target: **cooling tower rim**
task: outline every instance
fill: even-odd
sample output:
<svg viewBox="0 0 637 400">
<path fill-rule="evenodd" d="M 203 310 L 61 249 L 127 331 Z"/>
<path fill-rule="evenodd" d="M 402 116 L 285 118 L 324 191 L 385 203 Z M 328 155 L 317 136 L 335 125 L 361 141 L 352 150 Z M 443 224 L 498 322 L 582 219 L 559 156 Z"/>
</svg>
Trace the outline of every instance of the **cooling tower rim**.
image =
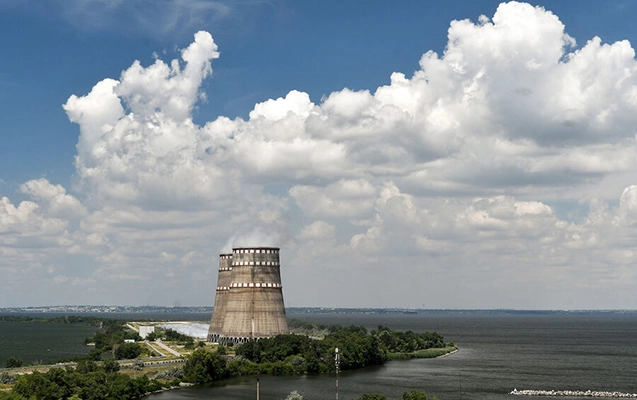
<svg viewBox="0 0 637 400">
<path fill-rule="evenodd" d="M 247 246 L 245 247 L 233 247 L 233 253 L 237 250 L 280 250 L 280 247 L 260 246 L 253 247 Z"/>
</svg>

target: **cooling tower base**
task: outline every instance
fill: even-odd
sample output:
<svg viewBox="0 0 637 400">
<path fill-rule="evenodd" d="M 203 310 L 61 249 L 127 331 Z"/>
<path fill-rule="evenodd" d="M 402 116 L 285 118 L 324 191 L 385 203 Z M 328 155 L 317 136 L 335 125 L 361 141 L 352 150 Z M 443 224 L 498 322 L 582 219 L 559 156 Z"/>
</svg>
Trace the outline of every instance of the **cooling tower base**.
<svg viewBox="0 0 637 400">
<path fill-rule="evenodd" d="M 207 340 L 210 342 L 217 343 L 224 346 L 231 345 L 239 345 L 247 342 L 253 339 L 246 337 L 229 337 L 218 334 L 214 334 L 208 336 Z M 257 338 L 254 340 L 259 340 Z"/>
</svg>

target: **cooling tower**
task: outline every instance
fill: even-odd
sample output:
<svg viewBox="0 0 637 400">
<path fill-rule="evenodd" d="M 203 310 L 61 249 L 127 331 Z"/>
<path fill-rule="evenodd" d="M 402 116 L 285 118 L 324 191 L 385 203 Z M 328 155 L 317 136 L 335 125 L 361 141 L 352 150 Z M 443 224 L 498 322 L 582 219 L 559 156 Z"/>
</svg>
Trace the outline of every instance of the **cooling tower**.
<svg viewBox="0 0 637 400">
<path fill-rule="evenodd" d="M 221 254 L 219 257 L 219 263 L 218 278 L 213 313 L 208 333 L 208 341 L 218 342 L 223 323 L 229 290 L 231 282 L 232 264 L 232 254 Z"/>
<path fill-rule="evenodd" d="M 254 248 L 234 248 L 231 259 L 220 259 L 219 279 L 220 283 L 216 293 L 215 305 L 208 336 L 208 340 L 224 344 L 231 343 L 240 344 L 252 339 L 270 337 L 288 332 L 281 284 L 279 258 L 279 248 L 267 247 L 258 247 Z M 226 264 L 230 269 L 230 276 L 229 283 L 226 287 L 227 278 L 226 272 Z"/>
</svg>

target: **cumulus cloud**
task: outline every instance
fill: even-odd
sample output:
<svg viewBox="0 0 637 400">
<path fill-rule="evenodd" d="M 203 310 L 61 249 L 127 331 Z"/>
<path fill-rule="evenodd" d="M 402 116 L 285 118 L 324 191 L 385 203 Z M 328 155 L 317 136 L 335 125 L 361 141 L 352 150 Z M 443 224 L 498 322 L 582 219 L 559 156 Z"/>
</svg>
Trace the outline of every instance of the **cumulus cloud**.
<svg viewBox="0 0 637 400">
<path fill-rule="evenodd" d="M 306 214 L 314 216 L 349 217 L 364 215 L 372 210 L 377 190 L 374 186 L 367 181 L 362 180 L 343 180 L 330 184 L 326 187 L 321 187 L 306 185 L 299 185 L 295 186 L 290 189 L 290 196 L 295 200 L 297 204 Z"/>
<path fill-rule="evenodd" d="M 334 238 L 335 234 L 335 227 L 332 225 L 323 221 L 315 221 L 310 224 L 304 227 L 299 235 L 299 239 L 304 240 L 319 240 L 330 239 Z"/>
<path fill-rule="evenodd" d="M 605 43 L 594 37 L 579 47 L 556 15 L 540 7 L 511 1 L 500 5 L 492 17 L 450 22 L 446 49 L 441 55 L 429 50 L 420 57 L 420 68 L 411 76 L 395 71 L 386 85 L 372 90 L 339 90 L 318 101 L 292 88 L 286 96 L 256 103 L 247 119 L 221 117 L 200 126 L 192 122 L 192 111 L 203 96 L 200 84 L 211 76 L 218 49 L 209 32 L 198 32 L 176 60 L 144 66 L 136 61 L 117 78 L 100 81 L 87 95 L 72 95 L 63 107 L 71 121 L 79 125 L 74 195 L 42 178 L 24 183 L 20 190 L 30 198 L 15 206 L 6 196 L 0 204 L 0 254 L 9 258 L 21 244 L 58 236 L 57 254 L 43 253 L 38 263 L 52 265 L 51 278 L 60 284 L 73 280 L 74 271 L 58 271 L 60 252 L 91 260 L 84 283 L 102 294 L 93 282 L 117 282 L 120 295 L 144 282 L 146 289 L 124 298 L 145 302 L 167 287 L 167 280 L 188 290 L 187 298 L 196 303 L 212 304 L 210 296 L 193 294 L 214 286 L 216 254 L 238 246 L 282 246 L 287 302 L 294 305 L 565 308 L 633 307 L 632 286 L 637 278 L 629 266 L 637 253 L 637 183 L 626 178 L 636 173 L 637 63 L 630 42 Z M 592 287 L 621 294 L 613 299 L 589 298 L 586 290 Z M 582 218 L 570 219 L 556 200 L 578 206 Z M 339 272 L 337 281 L 321 271 Z"/>
<path fill-rule="evenodd" d="M 208 32 L 198 32 L 193 43 L 181 52 L 181 60 L 174 60 L 168 64 L 160 60 L 145 68 L 137 62 L 123 72 L 119 80 L 107 79 L 97 84 L 88 95 L 80 97 L 72 95 L 64 106 L 70 120 L 79 124 L 81 133 L 78 143 L 76 162 L 78 176 L 95 201 L 114 201 L 143 203 L 152 208 L 169 208 L 175 204 L 189 203 L 198 206 L 199 202 L 224 195 L 223 183 L 219 181 L 220 167 L 205 162 L 206 150 L 198 146 L 200 134 L 190 118 L 193 107 L 200 96 L 199 87 L 203 79 L 212 73 L 211 60 L 218 57 L 217 46 Z M 173 193 L 167 199 L 166 193 Z"/>
<path fill-rule="evenodd" d="M 79 200 L 73 196 L 66 193 L 66 189 L 59 185 L 54 185 L 43 178 L 29 181 L 21 185 L 20 189 L 23 193 L 27 194 L 35 200 L 42 206 L 46 208 L 47 214 L 54 217 L 60 217 L 69 220 L 80 217 L 86 214 L 86 210 Z"/>
</svg>

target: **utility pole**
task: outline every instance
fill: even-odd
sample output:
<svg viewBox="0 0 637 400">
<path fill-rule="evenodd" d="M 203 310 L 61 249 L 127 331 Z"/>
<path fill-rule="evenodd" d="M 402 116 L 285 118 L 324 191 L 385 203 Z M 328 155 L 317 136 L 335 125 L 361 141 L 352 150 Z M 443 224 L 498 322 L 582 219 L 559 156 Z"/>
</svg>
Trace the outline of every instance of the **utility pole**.
<svg viewBox="0 0 637 400">
<path fill-rule="evenodd" d="M 256 400 L 260 400 L 260 387 L 259 374 L 257 371 L 256 376 Z"/>
<path fill-rule="evenodd" d="M 339 400 L 339 394 L 338 390 L 339 386 L 338 381 L 338 376 L 340 361 L 339 357 L 339 353 L 338 348 L 335 348 L 335 357 L 336 377 L 336 400 Z"/>
</svg>

